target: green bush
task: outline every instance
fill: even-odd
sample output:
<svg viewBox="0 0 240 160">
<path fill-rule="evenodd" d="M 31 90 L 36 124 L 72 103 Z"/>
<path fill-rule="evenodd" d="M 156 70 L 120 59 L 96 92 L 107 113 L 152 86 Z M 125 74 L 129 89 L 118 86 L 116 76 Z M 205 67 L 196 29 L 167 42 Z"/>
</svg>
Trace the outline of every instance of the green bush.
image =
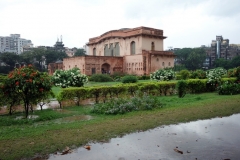
<svg viewBox="0 0 240 160">
<path fill-rule="evenodd" d="M 153 80 L 162 81 L 167 81 L 171 80 L 175 78 L 175 72 L 170 68 L 166 68 L 164 69 L 160 69 L 157 71 L 150 74 L 150 78 Z"/>
<path fill-rule="evenodd" d="M 8 77 L 4 75 L 0 75 L 0 83 L 3 83 L 7 78 Z"/>
<path fill-rule="evenodd" d="M 129 99 L 124 99 L 116 98 L 118 99 L 113 99 L 109 102 L 100 104 L 95 104 L 92 110 L 91 111 L 92 113 L 103 114 L 122 114 L 133 111 L 144 110 L 150 110 L 154 108 L 161 107 L 162 107 L 162 105 L 157 97 L 154 97 L 145 95 L 142 97 L 133 97 Z"/>
<path fill-rule="evenodd" d="M 111 75 L 105 74 L 94 74 L 90 77 L 90 81 L 99 82 L 110 82 L 114 80 L 109 76 Z"/>
<path fill-rule="evenodd" d="M 176 75 L 176 80 L 181 80 L 182 78 L 183 77 L 179 74 Z"/>
<path fill-rule="evenodd" d="M 136 76 L 130 75 L 126 75 L 128 76 L 124 76 L 122 79 L 122 83 L 136 83 L 138 80 Z"/>
<path fill-rule="evenodd" d="M 176 87 L 178 92 L 178 96 L 179 98 L 183 98 L 185 95 L 187 91 L 187 86 L 188 88 L 187 83 L 187 81 L 183 80 L 179 80 L 181 81 L 178 81 Z"/>
<path fill-rule="evenodd" d="M 113 74 L 111 76 L 114 81 L 121 81 L 121 78 L 124 74 L 121 72 L 113 72 Z"/>
<path fill-rule="evenodd" d="M 181 78 L 185 80 L 189 78 L 190 76 L 190 72 L 187 70 L 181 70 L 179 74 L 181 75 Z"/>
<path fill-rule="evenodd" d="M 198 69 L 198 70 L 191 72 L 190 78 L 195 79 L 205 79 L 206 77 L 206 72 L 204 70 Z"/>
<path fill-rule="evenodd" d="M 239 94 L 240 92 L 240 84 L 238 83 L 239 84 L 235 83 L 231 83 L 227 81 L 225 82 L 220 86 L 217 88 L 219 95 L 230 95 Z"/>
<path fill-rule="evenodd" d="M 144 76 L 140 76 L 139 75 L 138 80 L 149 80 L 150 78 L 150 76 L 148 75 L 142 75 Z"/>
<path fill-rule="evenodd" d="M 74 69 L 64 70 L 57 70 L 53 73 L 52 80 L 54 85 L 57 86 L 64 88 L 71 87 L 69 86 L 76 87 L 80 87 L 84 85 L 84 83 L 86 83 L 88 82 L 88 78 L 85 74 L 81 74 L 79 68 L 72 68 Z"/>
<path fill-rule="evenodd" d="M 188 89 L 189 89 L 191 93 L 201 93 L 206 92 L 207 89 L 206 88 L 207 79 L 199 80 L 201 79 L 191 79 L 187 80 Z"/>
</svg>

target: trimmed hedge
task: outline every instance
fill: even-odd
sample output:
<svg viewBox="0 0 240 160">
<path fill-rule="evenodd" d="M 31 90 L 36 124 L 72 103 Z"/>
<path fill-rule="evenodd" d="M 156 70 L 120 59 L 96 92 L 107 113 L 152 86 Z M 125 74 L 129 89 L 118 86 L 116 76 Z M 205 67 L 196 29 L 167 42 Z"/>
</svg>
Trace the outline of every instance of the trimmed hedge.
<svg viewBox="0 0 240 160">
<path fill-rule="evenodd" d="M 109 82 L 113 81 L 113 79 L 110 75 L 106 74 L 93 74 L 89 79 L 89 81 L 100 82 Z"/>
<path fill-rule="evenodd" d="M 140 92 L 143 96 L 145 92 L 146 95 L 166 95 L 164 96 L 175 94 L 173 93 L 178 93 L 179 97 L 183 97 L 187 93 L 200 93 L 212 91 L 216 90 L 217 86 L 213 86 L 208 83 L 207 79 L 189 79 L 184 81 L 185 82 L 179 85 L 180 81 L 176 82 L 167 82 L 165 81 L 157 82 L 137 83 L 108 86 L 83 87 L 66 88 L 61 91 L 57 97 L 57 99 L 60 103 L 60 106 L 62 101 L 74 101 L 76 105 L 79 105 L 81 100 L 88 98 L 95 98 L 95 103 L 99 103 L 100 99 L 104 103 L 110 99 L 114 98 L 123 97 L 130 97 L 135 96 L 137 92 Z M 234 78 L 223 78 L 221 81 L 224 82 L 233 83 L 238 79 Z M 209 87 L 213 87 L 210 90 Z"/>
<path fill-rule="evenodd" d="M 124 76 L 122 79 L 122 83 L 136 83 L 138 80 L 136 76 L 130 75 L 126 75 L 128 76 Z"/>
</svg>

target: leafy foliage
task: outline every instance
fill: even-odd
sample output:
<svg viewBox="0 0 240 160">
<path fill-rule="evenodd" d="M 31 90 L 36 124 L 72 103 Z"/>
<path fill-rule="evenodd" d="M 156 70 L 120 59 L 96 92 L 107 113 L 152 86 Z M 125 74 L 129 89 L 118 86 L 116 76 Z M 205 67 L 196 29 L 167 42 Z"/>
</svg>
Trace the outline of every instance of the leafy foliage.
<svg viewBox="0 0 240 160">
<path fill-rule="evenodd" d="M 160 69 L 157 71 L 150 74 L 150 78 L 153 80 L 162 81 L 166 81 L 171 80 L 175 78 L 175 72 L 171 69 L 168 68 L 164 69 Z"/>
<path fill-rule="evenodd" d="M 66 88 L 70 86 L 77 87 L 81 87 L 86 83 L 88 82 L 88 79 L 86 75 L 82 74 L 78 68 L 72 68 L 74 69 L 66 70 L 56 70 L 53 75 L 53 77 L 52 79 L 55 86 L 60 86 L 58 87 Z"/>
<path fill-rule="evenodd" d="M 198 69 L 196 70 L 191 72 L 190 78 L 197 79 L 205 79 L 206 77 L 206 72 L 204 70 Z"/>
<path fill-rule="evenodd" d="M 222 84 L 222 85 L 217 88 L 219 95 L 229 95 L 240 94 L 240 83 L 231 83 L 227 81 L 226 82 Z"/>
<path fill-rule="evenodd" d="M 96 104 L 94 105 L 92 110 L 91 111 L 92 113 L 103 114 L 122 114 L 133 111 L 146 110 L 150 110 L 157 107 L 162 107 L 162 105 L 159 100 L 155 97 L 145 95 L 142 97 L 133 97 L 129 99 L 119 99 L 121 98 L 114 99 L 109 102 L 100 104 Z"/>
<path fill-rule="evenodd" d="M 208 70 L 206 74 L 207 80 L 208 78 L 208 83 L 214 86 L 214 85 L 218 85 L 221 81 L 222 76 L 226 74 L 227 73 L 225 69 L 221 68 L 216 68 L 214 69 Z"/>
<path fill-rule="evenodd" d="M 13 69 L 15 65 L 15 62 L 16 64 L 19 60 L 19 56 L 15 53 L 7 52 L 3 52 L 5 53 L 1 53 L 0 56 L 0 61 L 3 62 L 9 66 Z"/>
<path fill-rule="evenodd" d="M 127 75 L 123 77 L 122 78 L 122 83 L 136 83 L 138 80 L 136 76 L 132 75 Z"/>
<path fill-rule="evenodd" d="M 183 98 L 186 94 L 187 90 L 187 82 L 184 80 L 180 80 L 179 82 L 178 80 L 176 87 L 178 91 L 178 96 L 179 98 Z"/>
<path fill-rule="evenodd" d="M 114 80 L 109 76 L 111 75 L 105 74 L 93 74 L 89 79 L 89 81 L 100 82 L 110 82 Z"/>
<path fill-rule="evenodd" d="M 82 48 L 79 49 L 78 48 L 74 55 L 75 56 L 85 56 L 86 55 L 86 51 Z"/>
<path fill-rule="evenodd" d="M 1 86 L 1 90 L 4 94 L 6 100 L 12 104 L 12 103 L 16 103 L 20 98 L 24 103 L 24 107 L 26 115 L 26 117 L 28 116 L 28 112 L 30 104 L 36 104 L 39 100 L 43 99 L 47 95 L 51 93 L 51 88 L 52 86 L 50 77 L 45 73 L 40 72 L 35 69 L 31 66 L 25 66 L 27 67 L 17 68 L 10 73 L 9 74 L 7 80 Z"/>
<path fill-rule="evenodd" d="M 190 76 L 190 72 L 187 70 L 181 70 L 179 74 L 181 75 L 181 78 L 185 80 L 189 78 Z"/>
<path fill-rule="evenodd" d="M 180 49 L 175 52 L 175 55 L 177 55 L 177 62 L 182 65 L 183 65 L 189 70 L 194 70 L 202 68 L 204 62 L 206 57 L 206 51 L 202 48 L 182 48 L 184 49 Z"/>
</svg>

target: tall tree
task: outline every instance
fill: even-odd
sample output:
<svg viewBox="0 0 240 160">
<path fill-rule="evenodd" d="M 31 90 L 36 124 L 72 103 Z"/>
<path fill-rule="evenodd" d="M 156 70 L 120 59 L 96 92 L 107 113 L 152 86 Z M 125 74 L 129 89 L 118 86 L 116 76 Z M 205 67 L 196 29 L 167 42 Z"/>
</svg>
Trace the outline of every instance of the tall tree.
<svg viewBox="0 0 240 160">
<path fill-rule="evenodd" d="M 47 65 L 50 63 L 52 63 L 58 60 L 63 60 L 63 58 L 67 58 L 69 56 L 64 52 L 60 52 L 52 50 L 48 50 L 45 52 L 46 64 Z"/>
<path fill-rule="evenodd" d="M 222 67 L 226 69 L 230 69 L 232 67 L 231 62 L 232 61 L 221 58 L 218 58 L 220 59 L 216 59 L 214 62 L 214 66 L 215 68 Z"/>
<path fill-rule="evenodd" d="M 11 102 L 14 104 L 18 99 L 14 99 L 17 97 L 21 99 L 23 101 L 24 105 L 25 112 L 26 118 L 28 117 L 29 109 L 29 108 L 32 103 L 36 103 L 40 100 L 46 97 L 46 95 L 50 94 L 51 92 L 51 79 L 46 73 L 40 72 L 36 70 L 31 66 L 24 66 L 26 67 L 17 68 L 10 73 L 8 74 L 8 78 L 0 87 L 1 91 L 6 99 L 10 99 L 10 103 Z"/>
<path fill-rule="evenodd" d="M 0 56 L 0 61 L 5 63 L 11 67 L 14 68 L 16 63 L 19 61 L 19 55 L 18 55 L 15 53 L 7 52 L 3 52 L 5 53 L 1 53 Z"/>
<path fill-rule="evenodd" d="M 231 62 L 231 64 L 233 68 L 236 67 L 240 66 L 240 56 L 237 56 L 233 58 Z"/>
<path fill-rule="evenodd" d="M 188 57 L 192 50 L 191 48 L 183 48 L 174 52 L 174 54 L 178 57 L 176 57 L 179 63 L 181 64 L 185 64 Z"/>
<path fill-rule="evenodd" d="M 185 65 L 189 70 L 193 70 L 200 69 L 203 67 L 203 62 L 205 61 L 206 57 L 206 53 L 204 49 L 202 48 L 194 48 L 190 51 L 192 52 L 189 54 L 187 59 Z"/>
<path fill-rule="evenodd" d="M 180 64 L 185 66 L 187 69 L 192 70 L 201 69 L 206 58 L 206 51 L 202 48 L 184 48 L 179 50 L 178 50 L 174 53 L 177 55 L 177 59 Z"/>
<path fill-rule="evenodd" d="M 33 64 L 34 62 L 34 58 L 35 58 L 33 53 L 31 52 L 33 51 L 25 51 L 27 52 L 22 52 L 24 53 L 20 54 L 21 63 L 22 62 L 28 65 L 29 64 Z"/>
<path fill-rule="evenodd" d="M 86 51 L 84 49 L 80 48 L 81 49 L 77 49 L 76 54 L 75 52 L 74 56 L 85 56 L 86 55 Z"/>
</svg>

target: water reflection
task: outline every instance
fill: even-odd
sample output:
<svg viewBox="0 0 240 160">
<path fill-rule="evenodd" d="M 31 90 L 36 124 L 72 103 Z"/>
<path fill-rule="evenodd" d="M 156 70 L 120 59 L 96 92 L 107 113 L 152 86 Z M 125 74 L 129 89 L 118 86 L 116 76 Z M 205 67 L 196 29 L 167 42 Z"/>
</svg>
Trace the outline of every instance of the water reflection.
<svg viewBox="0 0 240 160">
<path fill-rule="evenodd" d="M 99 159 L 112 160 L 116 159 L 127 160 L 137 159 L 142 160 L 148 159 L 155 160 L 168 160 L 183 159 L 181 160 L 189 159 L 193 160 L 194 159 L 238 159 L 240 156 L 240 135 L 239 137 L 240 129 L 240 114 L 239 114 L 228 117 L 220 118 L 216 118 L 209 120 L 204 120 L 176 125 L 160 127 L 143 132 L 130 134 L 120 138 L 112 138 L 109 143 L 95 143 L 88 144 L 91 146 L 91 150 L 86 150 L 83 146 L 75 150 L 70 154 L 64 155 L 50 155 L 49 159 L 53 160 L 76 159 L 81 159 L 94 160 Z M 183 152 L 183 155 L 173 150 L 176 149 Z"/>
</svg>

